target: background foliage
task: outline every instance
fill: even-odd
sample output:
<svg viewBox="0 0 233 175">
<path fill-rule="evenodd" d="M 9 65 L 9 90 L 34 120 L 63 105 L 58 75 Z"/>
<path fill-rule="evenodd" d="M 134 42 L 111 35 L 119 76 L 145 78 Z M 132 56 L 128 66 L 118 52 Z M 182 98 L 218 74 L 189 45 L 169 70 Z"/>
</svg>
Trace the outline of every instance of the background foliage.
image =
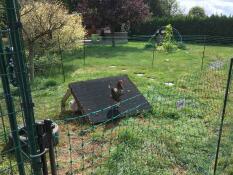
<svg viewBox="0 0 233 175">
<path fill-rule="evenodd" d="M 177 48 L 176 40 L 175 42 L 173 39 L 173 29 L 171 25 L 170 24 L 165 27 L 165 32 L 162 43 L 157 47 L 157 50 L 160 51 L 166 52 L 168 53 L 176 50 Z"/>
<path fill-rule="evenodd" d="M 51 2 L 42 1 L 40 2 L 35 2 L 27 3 L 22 6 L 21 15 L 21 21 L 23 25 L 23 32 L 24 36 L 25 44 L 28 50 L 28 56 L 30 75 L 30 79 L 33 80 L 34 78 L 34 62 L 35 56 L 39 55 L 43 55 L 43 53 L 53 50 L 57 50 L 60 46 L 65 49 L 75 49 L 82 45 L 81 41 L 84 37 L 85 33 L 85 29 L 82 25 L 82 19 L 80 15 L 76 14 L 69 14 L 68 11 L 61 3 L 57 2 L 49 3 Z"/>
<path fill-rule="evenodd" d="M 192 17 L 200 17 L 201 18 L 206 17 L 205 11 L 204 8 L 197 6 L 192 8 L 191 8 L 188 15 Z"/>
<path fill-rule="evenodd" d="M 166 26 L 166 25 L 170 24 L 174 27 L 179 30 L 179 32 L 183 35 L 209 35 L 218 36 L 233 37 L 233 17 L 220 16 L 216 16 L 212 15 L 214 16 L 202 18 L 198 18 L 187 16 L 178 16 L 167 18 L 168 17 L 160 18 L 154 18 L 149 21 L 135 25 L 131 30 L 131 34 L 134 35 L 149 35 L 154 34 L 157 29 L 162 26 Z"/>
<path fill-rule="evenodd" d="M 114 32 L 116 27 L 122 25 L 123 23 L 127 23 L 132 24 L 139 23 L 143 21 L 149 17 L 149 7 L 145 4 L 143 0 L 104 0 L 100 1 L 86 0 L 80 0 L 77 7 L 77 11 L 83 15 L 84 20 L 84 24 L 88 26 L 92 26 L 99 27 L 99 28 L 109 26 Z"/>
<path fill-rule="evenodd" d="M 6 18 L 4 9 L 5 5 L 3 0 L 0 0 L 0 28 L 5 28 L 6 22 Z"/>
</svg>

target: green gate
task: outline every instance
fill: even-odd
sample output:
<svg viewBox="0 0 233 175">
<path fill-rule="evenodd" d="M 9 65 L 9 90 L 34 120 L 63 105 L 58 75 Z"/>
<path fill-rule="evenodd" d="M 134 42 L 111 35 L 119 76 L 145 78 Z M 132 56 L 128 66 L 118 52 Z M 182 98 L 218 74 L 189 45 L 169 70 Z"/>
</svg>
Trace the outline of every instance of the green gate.
<svg viewBox="0 0 233 175">
<path fill-rule="evenodd" d="M 2 151 L 0 158 L 1 165 L 0 170 L 0 174 L 21 174 L 19 175 L 31 174 L 40 175 L 41 173 L 40 158 L 38 154 L 38 148 L 36 136 L 35 123 L 32 98 L 26 69 L 24 48 L 21 37 L 21 25 L 19 15 L 19 3 L 15 0 L 5 0 L 5 10 L 7 18 L 8 29 L 0 31 L 0 64 L 1 84 L 0 91 L 1 89 L 0 114 L 1 118 L 0 125 L 0 130 L 1 136 L 0 147 Z M 27 138 L 23 140 L 19 137 L 19 132 L 25 132 Z M 22 126 L 18 127 L 20 123 Z"/>
</svg>

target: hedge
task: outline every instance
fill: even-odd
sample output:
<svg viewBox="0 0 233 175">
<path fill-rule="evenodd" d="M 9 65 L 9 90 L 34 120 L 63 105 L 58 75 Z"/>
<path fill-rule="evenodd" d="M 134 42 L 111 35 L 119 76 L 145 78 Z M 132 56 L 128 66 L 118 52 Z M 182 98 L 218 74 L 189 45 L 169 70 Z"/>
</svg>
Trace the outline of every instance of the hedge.
<svg viewBox="0 0 233 175">
<path fill-rule="evenodd" d="M 183 35 L 203 35 L 218 36 L 229 37 L 233 37 L 233 17 L 219 16 L 214 16 L 203 18 L 196 18 L 185 16 L 177 16 L 179 17 L 165 18 L 155 18 L 151 20 L 133 27 L 131 30 L 130 34 L 133 35 L 150 35 L 154 34 L 156 30 L 162 26 L 164 26 L 170 24 L 174 27 Z"/>
</svg>

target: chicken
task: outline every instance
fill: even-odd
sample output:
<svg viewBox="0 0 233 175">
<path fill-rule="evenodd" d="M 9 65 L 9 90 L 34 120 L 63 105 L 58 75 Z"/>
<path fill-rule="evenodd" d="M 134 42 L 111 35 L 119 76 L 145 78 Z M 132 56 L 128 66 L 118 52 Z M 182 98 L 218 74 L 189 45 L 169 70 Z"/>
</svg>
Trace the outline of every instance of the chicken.
<svg viewBox="0 0 233 175">
<path fill-rule="evenodd" d="M 110 87 L 111 89 L 111 97 L 112 97 L 114 101 L 119 102 L 121 101 L 121 96 L 122 96 L 124 91 L 123 88 L 123 80 L 119 80 L 116 85 L 116 87 Z"/>
<path fill-rule="evenodd" d="M 74 99 L 69 102 L 70 108 L 72 111 L 74 113 L 78 111 L 78 106 L 75 100 Z"/>
</svg>

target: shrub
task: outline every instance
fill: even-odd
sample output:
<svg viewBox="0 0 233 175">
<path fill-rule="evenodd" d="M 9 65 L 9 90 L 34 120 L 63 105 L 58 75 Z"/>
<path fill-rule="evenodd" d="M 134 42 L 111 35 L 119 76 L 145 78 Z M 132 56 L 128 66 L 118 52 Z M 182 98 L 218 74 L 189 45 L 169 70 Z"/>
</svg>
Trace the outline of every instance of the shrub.
<svg viewBox="0 0 233 175">
<path fill-rule="evenodd" d="M 186 45 L 182 42 L 177 42 L 177 45 L 178 49 L 185 50 L 187 49 Z"/>
<path fill-rule="evenodd" d="M 57 82 L 54 80 L 49 80 L 44 83 L 44 88 L 47 88 L 57 86 Z"/>
<path fill-rule="evenodd" d="M 157 48 L 158 51 L 164 51 L 169 53 L 170 52 L 177 50 L 177 46 L 175 41 L 171 38 L 173 38 L 173 29 L 171 25 L 170 24 L 165 27 L 165 32 L 162 43 Z"/>
<path fill-rule="evenodd" d="M 145 44 L 145 48 L 147 49 L 156 47 L 155 46 L 155 44 L 151 43 L 153 42 L 149 42 Z"/>
<path fill-rule="evenodd" d="M 85 30 L 83 26 L 82 25 L 82 17 L 78 14 L 69 14 L 68 17 L 68 19 L 66 23 L 62 29 L 57 31 L 54 35 L 55 35 L 53 43 L 56 43 L 58 36 L 59 36 L 60 41 L 62 49 L 71 50 L 81 47 L 83 42 L 79 42 L 84 39 L 85 34 Z"/>
<path fill-rule="evenodd" d="M 36 57 L 34 60 L 34 66 L 35 74 L 38 75 L 45 75 L 49 74 L 53 72 L 54 74 L 55 70 L 59 70 L 61 66 L 61 60 L 59 60 L 59 57 L 55 54 L 49 54 L 46 56 Z"/>
<path fill-rule="evenodd" d="M 62 49 L 73 49 L 78 47 L 84 42 L 80 42 L 84 37 L 85 33 L 85 29 L 82 25 L 82 19 L 80 15 L 76 14 L 69 14 L 67 10 L 61 3 L 57 2 L 52 2 L 42 1 L 36 2 L 32 1 L 28 1 L 22 4 L 21 13 L 21 19 L 25 44 L 28 49 L 28 59 L 30 74 L 30 79 L 33 80 L 35 71 L 34 66 L 35 57 L 38 50 L 48 50 L 56 48 L 62 47 Z"/>
</svg>

